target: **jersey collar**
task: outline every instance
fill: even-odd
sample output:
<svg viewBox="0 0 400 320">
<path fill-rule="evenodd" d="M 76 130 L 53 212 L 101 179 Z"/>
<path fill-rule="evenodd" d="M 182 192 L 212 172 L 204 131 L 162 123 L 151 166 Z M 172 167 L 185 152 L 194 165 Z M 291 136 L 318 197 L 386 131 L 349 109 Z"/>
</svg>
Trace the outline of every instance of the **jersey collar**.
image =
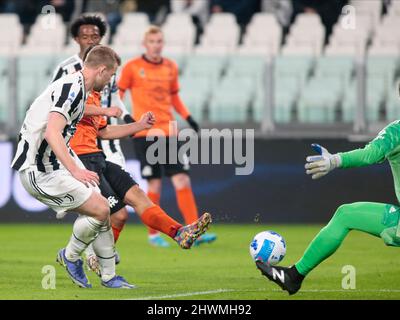
<svg viewBox="0 0 400 320">
<path fill-rule="evenodd" d="M 155 62 L 151 61 L 148 59 L 147 58 L 144 53 L 143 55 L 142 53 L 142 59 L 146 61 L 148 63 L 155 65 L 161 65 L 163 62 L 163 58 L 160 58 L 162 59 L 158 62 Z"/>
</svg>

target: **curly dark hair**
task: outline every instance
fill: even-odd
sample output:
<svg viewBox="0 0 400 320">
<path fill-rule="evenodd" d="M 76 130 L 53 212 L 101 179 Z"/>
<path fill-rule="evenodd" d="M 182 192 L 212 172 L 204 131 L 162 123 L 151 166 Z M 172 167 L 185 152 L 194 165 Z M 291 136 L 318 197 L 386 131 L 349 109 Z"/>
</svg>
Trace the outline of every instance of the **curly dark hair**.
<svg viewBox="0 0 400 320">
<path fill-rule="evenodd" d="M 100 32 L 100 36 L 102 37 L 105 35 L 107 28 L 106 22 L 99 16 L 84 15 L 76 19 L 72 24 L 70 29 L 71 33 L 74 38 L 78 37 L 79 33 L 79 30 L 82 25 L 94 25 L 98 27 Z"/>
</svg>

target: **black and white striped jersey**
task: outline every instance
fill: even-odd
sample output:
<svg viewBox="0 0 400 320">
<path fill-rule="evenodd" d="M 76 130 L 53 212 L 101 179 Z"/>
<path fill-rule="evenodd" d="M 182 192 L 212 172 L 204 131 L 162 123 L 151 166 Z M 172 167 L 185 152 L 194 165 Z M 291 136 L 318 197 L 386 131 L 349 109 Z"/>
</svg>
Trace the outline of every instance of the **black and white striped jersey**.
<svg viewBox="0 0 400 320">
<path fill-rule="evenodd" d="M 101 92 L 101 104 L 103 108 L 108 108 L 112 106 L 121 108 L 122 114 L 120 119 L 124 121 L 129 114 L 126 108 L 119 95 L 119 91 L 117 84 L 117 78 L 114 74 L 110 81 Z M 75 72 L 78 70 L 82 69 L 83 65 L 82 59 L 77 54 L 65 60 L 58 65 L 54 73 L 53 80 L 54 81 L 65 75 Z M 106 153 L 112 152 L 113 153 L 120 152 L 119 147 L 120 144 L 119 139 L 114 139 L 112 140 L 100 140 L 98 144 L 101 149 Z M 113 125 L 118 124 L 118 119 L 114 117 L 107 118 L 107 123 Z"/>
<path fill-rule="evenodd" d="M 44 137 L 47 126 L 48 117 L 50 112 L 57 112 L 64 116 L 67 122 L 62 134 L 69 149 L 69 141 L 76 130 L 76 125 L 83 116 L 84 110 L 84 105 L 87 96 L 85 91 L 83 74 L 79 71 L 70 75 L 65 76 L 49 85 L 47 89 L 38 97 L 37 97 L 28 110 L 23 123 L 19 136 L 19 140 L 15 156 L 11 166 L 16 170 L 21 171 L 34 166 L 41 172 L 50 172 L 59 169 L 62 165 L 58 160 L 50 147 Z"/>
<path fill-rule="evenodd" d="M 54 72 L 52 82 L 53 82 L 57 80 L 66 75 L 71 74 L 80 70 L 83 68 L 83 64 L 82 60 L 77 53 L 74 55 L 61 62 L 56 68 Z"/>
</svg>

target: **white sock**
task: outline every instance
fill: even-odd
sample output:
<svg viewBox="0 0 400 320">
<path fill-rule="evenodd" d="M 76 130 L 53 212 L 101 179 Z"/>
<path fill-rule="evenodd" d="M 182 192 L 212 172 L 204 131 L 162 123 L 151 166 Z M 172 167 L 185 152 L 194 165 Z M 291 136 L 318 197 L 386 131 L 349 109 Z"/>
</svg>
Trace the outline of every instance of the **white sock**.
<svg viewBox="0 0 400 320">
<path fill-rule="evenodd" d="M 97 255 L 100 266 L 101 272 L 101 277 L 103 281 L 107 281 L 115 276 L 115 254 L 114 239 L 112 231 L 109 222 L 107 225 L 103 226 L 93 244 L 93 248 L 96 255 Z"/>
<path fill-rule="evenodd" d="M 98 235 L 100 230 L 104 224 L 104 222 L 98 220 L 87 216 L 80 215 L 76 220 L 73 226 L 73 232 L 69 242 L 66 248 L 65 254 L 67 259 L 71 261 L 77 261 L 80 257 L 81 254 L 87 247 Z"/>
</svg>

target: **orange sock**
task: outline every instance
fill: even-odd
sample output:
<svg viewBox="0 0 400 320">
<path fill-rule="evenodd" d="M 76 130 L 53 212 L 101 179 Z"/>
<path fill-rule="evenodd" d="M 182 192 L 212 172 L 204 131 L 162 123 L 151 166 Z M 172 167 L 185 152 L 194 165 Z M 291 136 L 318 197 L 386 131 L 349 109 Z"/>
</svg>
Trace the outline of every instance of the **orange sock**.
<svg viewBox="0 0 400 320">
<path fill-rule="evenodd" d="M 176 190 L 176 194 L 178 206 L 182 214 L 186 224 L 190 224 L 197 220 L 198 218 L 198 211 L 193 193 L 191 187 L 187 187 L 187 188 Z"/>
<path fill-rule="evenodd" d="M 177 222 L 165 213 L 159 206 L 155 205 L 155 206 L 149 208 L 144 211 L 140 217 L 143 223 L 152 228 L 162 232 L 168 235 L 172 238 L 174 238 L 178 230 L 182 225 Z"/>
<path fill-rule="evenodd" d="M 114 225 L 112 225 L 112 229 L 114 237 L 114 243 L 116 243 L 117 242 L 121 231 L 122 231 L 123 227 L 123 226 L 119 228 Z"/>
<path fill-rule="evenodd" d="M 160 204 L 160 195 L 159 193 L 155 193 L 148 191 L 147 195 L 153 203 L 159 206 Z M 149 235 L 154 235 L 159 233 L 158 230 L 156 230 L 152 228 L 149 227 L 148 230 Z"/>
</svg>

